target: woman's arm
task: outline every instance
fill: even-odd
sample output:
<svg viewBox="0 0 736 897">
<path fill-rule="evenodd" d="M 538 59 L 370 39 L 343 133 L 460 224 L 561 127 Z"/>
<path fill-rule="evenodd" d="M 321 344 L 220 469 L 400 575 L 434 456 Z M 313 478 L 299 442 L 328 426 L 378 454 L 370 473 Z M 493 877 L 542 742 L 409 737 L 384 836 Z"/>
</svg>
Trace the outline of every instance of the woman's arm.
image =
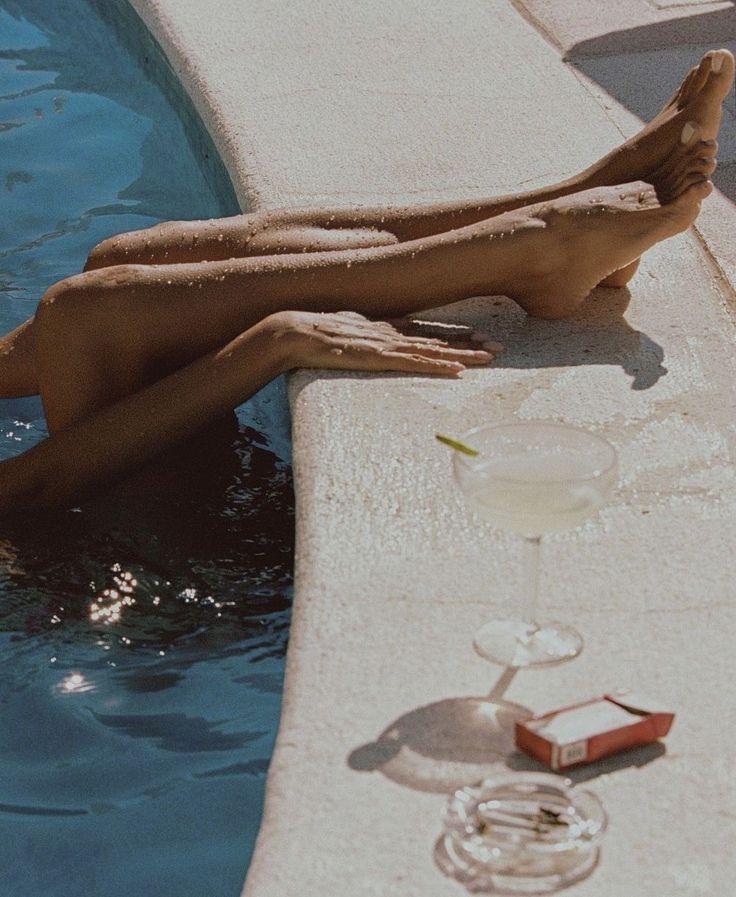
<svg viewBox="0 0 736 897">
<path fill-rule="evenodd" d="M 457 376 L 467 364 L 487 364 L 493 356 L 488 352 L 463 347 L 454 348 L 444 341 L 407 336 L 389 324 L 370 321 L 354 313 L 326 314 L 282 312 L 268 317 L 225 346 L 152 385 L 105 408 L 66 429 L 60 430 L 27 452 L 0 464 L 0 515 L 67 505 L 187 438 L 248 398 L 276 376 L 294 367 L 311 367 L 408 372 Z"/>
</svg>

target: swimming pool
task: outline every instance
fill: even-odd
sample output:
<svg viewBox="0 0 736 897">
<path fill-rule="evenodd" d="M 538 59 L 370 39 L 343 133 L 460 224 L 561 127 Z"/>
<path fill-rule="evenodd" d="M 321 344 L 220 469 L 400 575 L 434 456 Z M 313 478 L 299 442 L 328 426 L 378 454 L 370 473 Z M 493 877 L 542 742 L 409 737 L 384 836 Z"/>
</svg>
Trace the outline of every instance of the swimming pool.
<svg viewBox="0 0 736 897">
<path fill-rule="evenodd" d="M 291 590 L 293 513 L 288 442 L 288 414 L 283 384 L 278 382 L 238 410 L 237 421 L 213 428 L 147 476 L 118 486 L 102 500 L 0 530 L 0 890 L 3 897 L 128 897 L 226 897 L 239 894 L 260 820 L 264 781 L 278 720 Z M 0 329 L 5 333 L 30 315 L 48 285 L 79 270 L 90 247 L 110 234 L 163 220 L 233 214 L 238 210 L 231 186 L 205 132 L 152 41 L 123 0 L 96 4 L 93 0 L 0 0 Z M 46 435 L 39 400 L 0 400 L 0 457 L 8 458 Z"/>
</svg>

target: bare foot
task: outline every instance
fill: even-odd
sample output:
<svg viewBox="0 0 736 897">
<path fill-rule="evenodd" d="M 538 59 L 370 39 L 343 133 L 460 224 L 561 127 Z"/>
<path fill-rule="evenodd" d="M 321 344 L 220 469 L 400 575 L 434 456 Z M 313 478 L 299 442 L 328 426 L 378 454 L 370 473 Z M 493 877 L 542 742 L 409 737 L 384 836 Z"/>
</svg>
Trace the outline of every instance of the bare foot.
<svg viewBox="0 0 736 897">
<path fill-rule="evenodd" d="M 692 69 L 668 104 L 642 131 L 593 165 L 589 172 L 595 183 L 607 186 L 642 180 L 652 184 L 660 168 L 665 165 L 681 143 L 685 126 L 689 124 L 700 126 L 700 139 L 713 148 L 717 145 L 707 143 L 716 139 L 720 126 L 723 102 L 733 86 L 735 66 L 734 57 L 728 50 L 722 49 L 707 53 L 696 68 Z M 684 143 L 690 143 L 686 131 Z"/>
<path fill-rule="evenodd" d="M 617 289 L 625 287 L 635 275 L 640 265 L 640 258 L 636 260 L 610 274 L 601 281 L 597 286 L 601 287 Z"/>
<path fill-rule="evenodd" d="M 537 244 L 525 251 L 526 266 L 517 280 L 506 292 L 532 316 L 551 319 L 564 317 L 574 312 L 595 286 L 614 272 L 618 272 L 635 262 L 642 253 L 657 243 L 687 229 L 697 217 L 701 201 L 713 190 L 710 181 L 703 179 L 687 187 L 671 203 L 661 204 L 654 190 L 644 185 L 590 190 L 547 204 L 528 208 L 529 233 Z M 534 259 L 534 271 L 529 259 Z"/>
<path fill-rule="evenodd" d="M 652 180 L 658 200 L 663 204 L 670 202 L 678 196 L 689 186 L 707 179 L 715 171 L 717 164 L 715 157 L 717 145 L 714 140 L 705 141 L 701 139 L 702 133 L 699 125 L 695 123 L 687 123 L 684 127 L 681 139 L 670 155 L 660 167 Z M 598 286 L 613 288 L 625 287 L 639 269 L 638 259 L 619 270 L 615 271 L 604 279 Z"/>
</svg>

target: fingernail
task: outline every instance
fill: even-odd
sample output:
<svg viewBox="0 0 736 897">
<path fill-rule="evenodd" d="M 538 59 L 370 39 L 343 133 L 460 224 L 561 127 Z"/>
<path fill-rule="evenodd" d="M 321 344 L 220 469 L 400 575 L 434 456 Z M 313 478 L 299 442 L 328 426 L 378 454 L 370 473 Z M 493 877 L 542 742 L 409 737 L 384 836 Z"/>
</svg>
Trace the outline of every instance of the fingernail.
<svg viewBox="0 0 736 897">
<path fill-rule="evenodd" d="M 504 346 L 498 342 L 492 341 L 486 341 L 482 343 L 482 348 L 489 352 L 500 352 L 504 350 Z"/>
<path fill-rule="evenodd" d="M 711 59 L 711 72 L 718 74 L 721 70 L 722 66 L 725 59 L 725 54 L 721 52 L 717 52 Z"/>
<path fill-rule="evenodd" d="M 470 337 L 471 341 L 483 343 L 487 341 L 492 340 L 492 334 L 481 331 L 474 331 Z"/>
<path fill-rule="evenodd" d="M 684 125 L 681 135 L 680 142 L 684 145 L 689 144 L 693 137 L 696 132 L 697 127 L 693 122 L 689 122 Z"/>
</svg>

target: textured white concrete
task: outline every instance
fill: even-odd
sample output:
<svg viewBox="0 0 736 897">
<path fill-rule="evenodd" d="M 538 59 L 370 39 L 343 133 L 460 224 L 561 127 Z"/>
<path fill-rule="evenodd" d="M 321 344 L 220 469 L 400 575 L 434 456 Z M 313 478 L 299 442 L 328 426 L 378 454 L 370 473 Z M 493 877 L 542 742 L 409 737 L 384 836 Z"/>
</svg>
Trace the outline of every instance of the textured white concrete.
<svg viewBox="0 0 736 897">
<path fill-rule="evenodd" d="M 487 420 L 552 418 L 590 427 L 606 435 L 620 449 L 623 483 L 607 509 L 582 529 L 548 540 L 542 567 L 543 603 L 551 614 L 575 621 L 586 637 L 586 651 L 573 663 L 545 672 L 521 672 L 507 686 L 504 701 L 537 711 L 626 684 L 649 689 L 679 713 L 666 747 L 641 750 L 575 775 L 590 782 L 610 811 L 611 827 L 598 870 L 570 892 L 585 897 L 730 895 L 736 870 L 733 846 L 736 794 L 729 737 L 736 729 L 730 685 L 736 674 L 732 551 L 735 537 L 733 292 L 692 233 L 659 247 L 647 256 L 630 292 L 599 292 L 571 322 L 531 322 L 506 299 L 475 300 L 444 311 L 445 318 L 479 322 L 508 345 L 495 367 L 452 382 L 410 377 L 301 373 L 292 378 L 298 522 L 297 591 L 282 722 L 271 770 L 264 823 L 245 891 L 248 897 L 403 897 L 463 894 L 463 888 L 440 873 L 433 857 L 446 792 L 489 771 L 533 765 L 487 734 L 483 698 L 501 672 L 475 657 L 469 644 L 475 627 L 491 615 L 516 611 L 521 585 L 519 545 L 512 537 L 485 527 L 467 513 L 451 481 L 449 455 L 432 437 Z M 505 0 L 372 0 L 304 0 L 294 3 L 223 0 L 205 15 L 197 0 L 132 0 L 158 37 L 214 133 L 242 200 L 262 205 L 419 199 L 506 190 L 567 174 L 616 142 L 632 114 L 593 84 L 605 63 L 581 77 Z M 664 99 L 678 60 L 673 55 L 645 102 Z M 547 7 L 583 8 L 572 0 Z"/>
</svg>

